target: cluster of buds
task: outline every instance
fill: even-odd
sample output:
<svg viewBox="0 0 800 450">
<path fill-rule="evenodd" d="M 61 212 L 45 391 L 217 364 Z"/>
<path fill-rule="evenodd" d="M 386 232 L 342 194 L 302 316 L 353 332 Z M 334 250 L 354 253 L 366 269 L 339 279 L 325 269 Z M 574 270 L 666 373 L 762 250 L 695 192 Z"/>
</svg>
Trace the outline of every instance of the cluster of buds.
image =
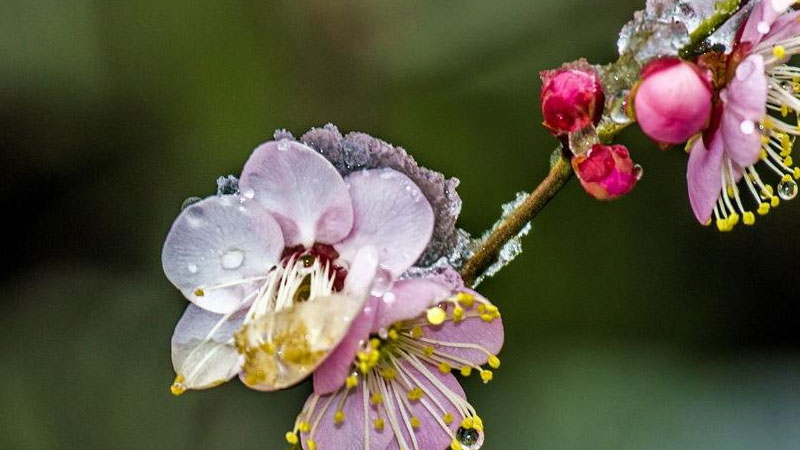
<svg viewBox="0 0 800 450">
<path fill-rule="evenodd" d="M 585 191 L 599 200 L 611 200 L 625 195 L 634 188 L 641 174 L 641 168 L 634 164 L 627 149 L 621 145 L 607 145 L 600 142 L 595 128 L 601 119 L 605 102 L 605 94 L 597 72 L 591 65 L 582 60 L 575 63 L 565 65 L 560 69 L 545 71 L 540 74 L 542 80 L 541 101 L 544 125 L 553 135 L 562 141 L 571 154 L 572 166 Z"/>
</svg>

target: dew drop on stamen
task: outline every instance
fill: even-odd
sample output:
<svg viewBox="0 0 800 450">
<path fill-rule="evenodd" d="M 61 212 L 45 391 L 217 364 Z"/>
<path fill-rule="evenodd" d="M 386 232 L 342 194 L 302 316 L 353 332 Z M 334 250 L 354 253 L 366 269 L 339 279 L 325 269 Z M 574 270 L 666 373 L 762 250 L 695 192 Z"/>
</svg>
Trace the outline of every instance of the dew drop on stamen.
<svg viewBox="0 0 800 450">
<path fill-rule="evenodd" d="M 236 249 L 232 249 L 227 251 L 220 256 L 220 261 L 222 268 L 229 270 L 233 270 L 239 268 L 243 264 L 244 258 L 244 252 Z"/>
<path fill-rule="evenodd" d="M 198 267 L 196 264 L 192 263 L 188 263 L 187 265 L 187 269 L 190 273 L 194 274 L 198 272 Z"/>
<path fill-rule="evenodd" d="M 755 131 L 755 124 L 753 121 L 749 120 L 745 120 L 740 123 L 740 130 L 743 134 L 750 135 Z"/>
<path fill-rule="evenodd" d="M 780 198 L 787 201 L 793 199 L 797 196 L 798 192 L 798 187 L 797 183 L 793 180 L 784 180 L 779 183 L 777 187 L 777 191 Z"/>
<path fill-rule="evenodd" d="M 473 428 L 466 429 L 468 428 L 459 427 L 456 433 L 456 438 L 462 446 L 464 450 L 476 450 L 479 448 L 477 445 L 480 439 L 480 432 Z"/>
</svg>

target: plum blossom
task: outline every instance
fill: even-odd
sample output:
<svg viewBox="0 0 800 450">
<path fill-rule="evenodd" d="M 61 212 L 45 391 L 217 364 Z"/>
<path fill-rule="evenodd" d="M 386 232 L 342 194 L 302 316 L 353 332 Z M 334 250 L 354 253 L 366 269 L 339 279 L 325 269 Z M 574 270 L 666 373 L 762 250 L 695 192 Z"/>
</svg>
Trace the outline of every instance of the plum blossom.
<svg viewBox="0 0 800 450">
<path fill-rule="evenodd" d="M 794 180 L 800 177 L 800 169 L 794 167 L 791 155 L 794 139 L 799 133 L 797 124 L 785 119 L 791 113 L 796 116 L 800 110 L 800 69 L 786 64 L 793 55 L 800 54 L 800 12 L 788 8 L 796 2 L 788 0 L 763 0 L 756 4 L 741 29 L 730 55 L 717 55 L 715 64 L 713 54 L 705 56 L 715 70 L 715 78 L 721 87 L 709 127 L 701 138 L 691 142 L 687 178 L 691 206 L 698 221 L 706 225 L 714 218 L 720 231 L 729 231 L 740 221 L 752 226 L 756 216 L 745 204 L 748 196 L 752 196 L 756 213 L 763 215 L 779 205 L 780 201 L 795 198 L 798 186 Z M 757 165 L 768 172 L 777 184 L 773 187 L 756 169 Z"/>
<path fill-rule="evenodd" d="M 416 450 L 435 449 L 472 450 L 480 448 L 484 439 L 484 422 L 469 402 L 452 371 L 468 376 L 476 372 L 484 382 L 489 382 L 500 362 L 496 355 L 503 345 L 503 327 L 497 307 L 475 292 L 442 279 L 420 278 L 398 280 L 388 291 L 371 297 L 368 308 L 354 323 L 343 345 L 314 373 L 314 391 L 297 417 L 293 429 L 286 434 L 287 441 L 306 450 L 364 449 L 369 450 Z"/>
<path fill-rule="evenodd" d="M 177 376 L 171 391 L 178 396 L 186 390 L 213 387 L 238 375 L 248 387 L 267 391 L 288 387 L 306 378 L 340 345 L 359 316 L 370 312 L 369 295 L 375 286 L 388 285 L 407 270 L 425 250 L 433 231 L 435 217 L 431 206 L 414 182 L 405 175 L 388 167 L 357 171 L 342 177 L 332 164 L 312 148 L 286 138 L 261 144 L 253 153 L 242 170 L 239 193 L 210 197 L 188 206 L 176 219 L 165 241 L 161 259 L 166 276 L 191 303 L 175 329 L 172 341 L 172 359 Z"/>
</svg>

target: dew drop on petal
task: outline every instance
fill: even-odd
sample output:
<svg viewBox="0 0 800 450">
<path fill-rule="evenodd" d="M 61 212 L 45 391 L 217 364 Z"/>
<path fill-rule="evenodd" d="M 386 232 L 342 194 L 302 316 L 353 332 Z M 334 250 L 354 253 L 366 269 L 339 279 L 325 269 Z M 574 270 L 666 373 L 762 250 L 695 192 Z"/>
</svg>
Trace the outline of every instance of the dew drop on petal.
<svg viewBox="0 0 800 450">
<path fill-rule="evenodd" d="M 246 198 L 250 199 L 254 198 L 255 194 L 254 190 L 252 189 L 248 189 L 244 191 L 242 195 Z"/>
<path fill-rule="evenodd" d="M 766 34 L 769 33 L 771 28 L 769 23 L 763 21 L 759 23 L 758 22 L 757 28 L 758 32 L 762 34 Z"/>
<path fill-rule="evenodd" d="M 797 196 L 798 192 L 798 187 L 797 183 L 793 180 L 782 180 L 777 186 L 777 190 L 779 197 L 783 200 L 792 200 Z"/>
<path fill-rule="evenodd" d="M 385 303 L 392 303 L 395 301 L 396 297 L 394 293 L 392 292 L 387 292 L 383 294 L 382 298 Z"/>
<path fill-rule="evenodd" d="M 187 269 L 190 273 L 194 274 L 198 272 L 198 266 L 194 263 L 188 263 L 187 265 Z"/>
<path fill-rule="evenodd" d="M 221 266 L 225 269 L 230 270 L 234 270 L 238 268 L 243 264 L 244 258 L 244 252 L 240 250 L 236 249 L 232 249 L 227 251 L 220 256 L 220 260 Z"/>
<path fill-rule="evenodd" d="M 642 166 L 638 164 L 635 164 L 633 168 L 634 175 L 637 181 L 642 179 L 644 170 Z"/>
<path fill-rule="evenodd" d="M 289 141 L 287 139 L 283 139 L 280 141 L 279 142 L 277 147 L 279 151 L 285 151 L 289 149 L 290 145 Z"/>
<path fill-rule="evenodd" d="M 456 433 L 456 438 L 461 445 L 464 450 L 476 450 L 480 447 L 478 445 L 480 438 L 480 432 L 473 428 L 466 429 L 468 428 L 459 427 Z"/>
<path fill-rule="evenodd" d="M 194 196 L 188 198 L 184 200 L 181 206 L 181 210 L 183 210 L 192 205 L 202 200 L 202 198 Z"/>
<path fill-rule="evenodd" d="M 391 273 L 388 270 L 381 268 L 376 275 L 375 279 L 374 279 L 371 291 L 371 295 L 378 297 L 383 296 L 388 290 L 391 286 L 393 281 Z"/>
<path fill-rule="evenodd" d="M 750 135 L 755 131 L 755 124 L 753 121 L 749 120 L 745 120 L 741 122 L 740 126 L 740 130 L 743 134 Z"/>
</svg>

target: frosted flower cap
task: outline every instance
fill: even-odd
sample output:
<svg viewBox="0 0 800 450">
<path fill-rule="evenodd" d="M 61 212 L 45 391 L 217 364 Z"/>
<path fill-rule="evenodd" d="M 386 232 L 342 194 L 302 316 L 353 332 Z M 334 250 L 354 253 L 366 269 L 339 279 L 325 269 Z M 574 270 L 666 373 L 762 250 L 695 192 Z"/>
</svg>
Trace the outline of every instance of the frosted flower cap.
<svg viewBox="0 0 800 450">
<path fill-rule="evenodd" d="M 584 190 L 598 200 L 612 200 L 620 197 L 631 191 L 637 183 L 641 175 L 641 168 L 633 162 L 626 147 L 619 145 L 608 145 L 596 144 L 586 153 L 573 157 L 572 166 Z"/>
<path fill-rule="evenodd" d="M 544 120 L 544 124 L 554 135 L 559 136 L 578 131 L 599 122 L 603 110 L 605 97 L 600 80 L 595 70 L 585 61 L 565 65 L 559 69 L 540 72 L 542 83 L 541 96 L 541 103 Z"/>
<path fill-rule="evenodd" d="M 243 168 L 239 194 L 209 197 L 186 208 L 175 221 L 167 237 L 161 256 L 167 277 L 191 303 L 176 327 L 172 342 L 172 358 L 177 377 L 172 387 L 173 393 L 216 386 L 238 374 L 245 384 L 258 390 L 273 390 L 291 386 L 308 376 L 343 342 L 354 320 L 367 309 L 370 292 L 377 286 L 388 286 L 417 260 L 430 240 L 434 222 L 433 209 L 416 185 L 406 176 L 389 168 L 357 171 L 343 178 L 323 156 L 304 144 L 284 139 L 259 145 Z"/>
<path fill-rule="evenodd" d="M 648 64 L 641 73 L 641 80 L 634 92 L 634 108 L 636 120 L 644 133 L 657 142 L 667 144 L 676 144 L 684 142 L 703 129 L 707 124 L 711 115 L 713 90 L 711 82 L 711 73 L 693 64 L 674 57 L 656 59 Z"/>
</svg>

